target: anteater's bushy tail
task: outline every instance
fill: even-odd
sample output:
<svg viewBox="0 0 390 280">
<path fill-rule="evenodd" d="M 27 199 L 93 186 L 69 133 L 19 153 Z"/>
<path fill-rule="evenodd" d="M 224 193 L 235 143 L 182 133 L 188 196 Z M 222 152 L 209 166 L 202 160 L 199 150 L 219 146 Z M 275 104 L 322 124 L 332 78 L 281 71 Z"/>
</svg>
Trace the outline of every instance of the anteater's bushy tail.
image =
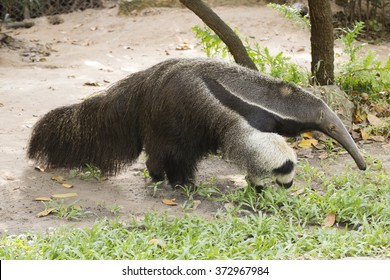
<svg viewBox="0 0 390 280">
<path fill-rule="evenodd" d="M 48 167 L 80 168 L 86 164 L 91 164 L 99 168 L 104 174 L 111 175 L 117 173 L 125 165 L 133 162 L 142 151 L 143 141 L 140 131 L 140 106 L 136 99 L 139 95 L 140 85 L 139 75 L 133 75 L 109 88 L 106 93 L 90 98 L 79 104 L 57 108 L 44 115 L 34 126 L 27 153 L 28 157 Z"/>
</svg>

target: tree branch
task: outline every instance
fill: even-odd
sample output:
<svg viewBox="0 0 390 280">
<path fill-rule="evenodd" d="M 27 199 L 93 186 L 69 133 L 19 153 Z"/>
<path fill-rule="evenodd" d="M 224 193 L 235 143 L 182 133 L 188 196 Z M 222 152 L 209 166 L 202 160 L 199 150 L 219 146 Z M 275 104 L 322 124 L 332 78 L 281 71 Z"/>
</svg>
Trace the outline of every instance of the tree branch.
<svg viewBox="0 0 390 280">
<path fill-rule="evenodd" d="M 180 0 L 181 3 L 191 10 L 208 26 L 217 34 L 226 45 L 233 56 L 236 63 L 251 69 L 258 70 L 256 66 L 249 56 L 242 42 L 239 38 L 229 26 L 211 9 L 200 0 Z"/>
</svg>

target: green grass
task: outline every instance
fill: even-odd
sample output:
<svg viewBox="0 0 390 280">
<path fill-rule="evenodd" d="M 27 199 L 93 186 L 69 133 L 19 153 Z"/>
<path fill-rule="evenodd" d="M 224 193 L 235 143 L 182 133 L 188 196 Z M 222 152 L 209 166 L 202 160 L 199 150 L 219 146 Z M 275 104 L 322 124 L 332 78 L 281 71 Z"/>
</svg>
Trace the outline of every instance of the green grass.
<svg viewBox="0 0 390 280">
<path fill-rule="evenodd" d="M 82 207 L 75 202 L 74 202 L 70 204 L 66 204 L 63 200 L 54 200 L 44 203 L 45 207 L 45 210 L 53 208 L 56 208 L 52 212 L 58 216 L 56 217 L 62 218 L 66 220 L 81 220 L 88 215 L 92 214 L 92 213 L 81 208 Z"/>
<path fill-rule="evenodd" d="M 292 189 L 286 190 L 270 185 L 260 194 L 251 188 L 233 188 L 223 191 L 215 186 L 214 180 L 203 184 L 191 193 L 190 189 L 185 190 L 189 202 L 196 200 L 215 200 L 221 204 L 221 210 L 211 218 L 202 218 L 183 208 L 184 217 L 174 217 L 167 214 L 149 213 L 141 220 L 135 218 L 124 221 L 102 219 L 96 222 L 91 228 L 79 229 L 64 227 L 42 233 L 29 232 L 19 235 L 3 235 L 0 240 L 0 259 L 242 259 L 334 259 L 361 256 L 376 258 L 390 258 L 390 174 L 385 172 L 379 160 L 368 157 L 368 171 L 362 172 L 345 167 L 341 175 L 329 176 L 322 172 L 323 168 L 315 168 L 304 162 L 299 165 L 296 183 Z M 336 224 L 332 227 L 324 227 L 324 220 L 329 212 L 336 213 Z M 223 206 L 228 203 L 235 206 L 227 212 Z"/>
</svg>

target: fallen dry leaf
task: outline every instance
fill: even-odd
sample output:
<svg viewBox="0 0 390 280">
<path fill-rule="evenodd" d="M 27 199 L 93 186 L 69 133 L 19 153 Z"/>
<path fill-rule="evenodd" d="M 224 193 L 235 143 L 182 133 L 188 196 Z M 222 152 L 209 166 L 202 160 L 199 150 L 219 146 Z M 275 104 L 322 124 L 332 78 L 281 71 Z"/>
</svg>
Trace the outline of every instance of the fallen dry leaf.
<svg viewBox="0 0 390 280">
<path fill-rule="evenodd" d="M 188 42 L 185 42 L 181 43 L 178 47 L 177 45 L 176 50 L 190 50 L 191 48 L 191 47 Z"/>
<path fill-rule="evenodd" d="M 172 198 L 174 199 L 163 199 L 162 202 L 163 203 L 166 205 L 171 206 L 177 206 L 176 199 Z"/>
<path fill-rule="evenodd" d="M 57 208 L 49 208 L 47 209 L 46 209 L 43 211 L 37 214 L 37 217 L 42 217 L 47 216 L 51 213 L 57 210 L 55 209 Z"/>
<path fill-rule="evenodd" d="M 360 130 L 360 131 L 362 139 L 364 140 L 368 140 L 368 139 L 370 135 L 363 129 Z"/>
<path fill-rule="evenodd" d="M 52 198 L 65 198 L 74 197 L 78 195 L 77 193 L 65 193 L 61 194 L 56 194 L 52 195 Z"/>
<path fill-rule="evenodd" d="M 51 198 L 47 197 L 38 197 L 33 200 L 37 201 L 51 201 Z"/>
<path fill-rule="evenodd" d="M 336 220 L 336 214 L 332 212 L 329 212 L 325 220 L 324 225 L 326 227 L 331 227 L 335 224 Z"/>
<path fill-rule="evenodd" d="M 304 132 L 303 134 L 302 132 L 302 137 L 307 138 L 313 138 L 313 133 L 311 132 Z"/>
<path fill-rule="evenodd" d="M 74 186 L 70 184 L 63 183 L 62 186 L 66 188 L 71 188 Z"/>
<path fill-rule="evenodd" d="M 386 140 L 384 136 L 378 135 L 373 135 L 369 137 L 369 139 L 374 140 L 376 142 L 385 142 L 385 140 Z"/>
<path fill-rule="evenodd" d="M 354 120 L 355 123 L 359 123 L 367 119 L 367 114 L 363 112 L 362 113 L 359 109 L 355 111 Z"/>
<path fill-rule="evenodd" d="M 318 145 L 318 140 L 314 139 L 315 138 L 311 138 L 309 139 L 305 139 L 301 140 L 299 144 L 298 145 L 299 147 L 304 148 L 310 148 L 310 147 Z"/>
<path fill-rule="evenodd" d="M 58 183 L 62 184 L 66 181 L 65 180 L 62 176 L 52 176 L 51 179 L 52 180 Z"/>
<path fill-rule="evenodd" d="M 368 122 L 372 125 L 376 127 L 381 125 L 382 123 L 381 119 L 376 116 L 372 114 L 368 114 L 367 117 Z"/>
</svg>

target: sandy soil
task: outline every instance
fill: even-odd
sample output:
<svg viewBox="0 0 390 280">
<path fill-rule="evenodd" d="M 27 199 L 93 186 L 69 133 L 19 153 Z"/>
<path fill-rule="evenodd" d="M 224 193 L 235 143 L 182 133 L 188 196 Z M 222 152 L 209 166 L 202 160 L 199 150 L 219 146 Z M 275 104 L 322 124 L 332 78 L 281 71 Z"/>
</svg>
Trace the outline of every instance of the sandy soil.
<svg viewBox="0 0 390 280">
<path fill-rule="evenodd" d="M 153 211 L 184 215 L 180 205 L 187 199 L 183 191 L 173 190 L 167 185 L 163 185 L 154 197 L 152 188 L 148 187 L 149 181 L 141 175 L 145 167 L 143 157 L 119 176 L 100 182 L 96 180 L 83 180 L 78 177 L 72 179 L 72 173 L 65 170 L 37 171 L 33 162 L 29 162 L 25 155 L 27 142 L 33 125 L 41 115 L 56 107 L 77 102 L 131 73 L 172 57 L 197 57 L 204 56 L 191 29 L 195 25 L 201 23 L 195 15 L 184 9 L 155 9 L 130 17 L 117 17 L 117 9 L 89 10 L 62 16 L 65 22 L 59 25 L 50 25 L 45 18 L 36 19 L 34 28 L 6 31 L 11 36 L 26 43 L 24 48 L 14 50 L 4 47 L 0 49 L 0 210 L 0 230 L 15 233 L 27 230 L 43 230 L 65 224 L 81 227 L 88 226 L 98 217 L 114 217 L 113 210 L 120 207 L 118 216 L 123 219 Z M 223 7 L 215 9 L 231 26 L 239 29 L 242 35 L 249 36 L 275 53 L 283 51 L 291 56 L 293 60 L 308 68 L 310 63 L 309 44 L 309 32 L 302 27 L 287 20 L 274 11 L 262 6 L 256 7 Z M 74 202 L 90 213 L 78 221 L 68 221 L 53 215 L 40 218 L 35 216 L 45 208 L 43 202 L 33 201 L 36 197 L 76 191 L 78 197 L 64 199 L 64 204 L 68 205 Z M 233 165 L 213 156 L 203 161 L 199 167 L 198 181 L 208 181 L 212 176 L 220 188 L 242 185 L 244 175 Z M 374 157 L 380 157 L 389 171 L 390 152 L 379 145 L 365 145 L 364 149 Z M 208 216 L 224 206 L 213 202 L 203 201 L 193 213 Z M 65 177 L 68 183 L 75 185 L 70 191 L 50 178 L 58 175 Z M 352 158 L 345 154 L 337 164 L 353 166 Z M 171 207 L 164 205 L 160 200 L 176 198 L 179 206 Z M 389 51 L 388 44 L 375 47 L 380 54 L 387 55 Z M 175 50 L 184 42 L 189 42 L 191 50 Z M 84 86 L 86 82 L 99 83 L 100 87 Z M 339 170 L 338 166 L 332 166 L 330 170 Z"/>
</svg>

